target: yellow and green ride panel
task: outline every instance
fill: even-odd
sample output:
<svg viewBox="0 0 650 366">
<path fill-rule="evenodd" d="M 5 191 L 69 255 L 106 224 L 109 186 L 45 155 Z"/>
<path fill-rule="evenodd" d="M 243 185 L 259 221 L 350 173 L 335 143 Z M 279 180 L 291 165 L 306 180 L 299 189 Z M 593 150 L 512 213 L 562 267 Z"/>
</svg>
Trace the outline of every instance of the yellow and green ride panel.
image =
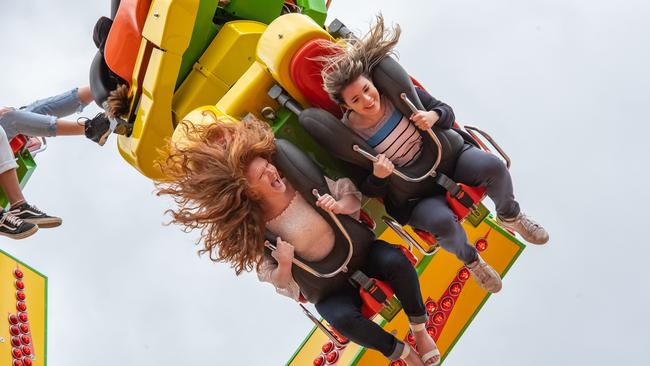
<svg viewBox="0 0 650 366">
<path fill-rule="evenodd" d="M 0 328 L 0 365 L 7 366 L 45 366 L 47 349 L 46 338 L 47 310 L 47 277 L 8 254 L 0 250 L 0 309 L 0 313 L 6 320 Z"/>
</svg>

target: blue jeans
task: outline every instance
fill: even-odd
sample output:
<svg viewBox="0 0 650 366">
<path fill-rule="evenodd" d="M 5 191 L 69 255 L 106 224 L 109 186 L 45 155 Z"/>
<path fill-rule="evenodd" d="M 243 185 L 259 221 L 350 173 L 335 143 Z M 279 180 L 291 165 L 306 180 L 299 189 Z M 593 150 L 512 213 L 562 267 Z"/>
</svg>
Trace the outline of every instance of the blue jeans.
<svg viewBox="0 0 650 366">
<path fill-rule="evenodd" d="M 318 302 L 315 306 L 319 313 L 341 334 L 359 345 L 377 350 L 393 361 L 398 359 L 404 348 L 404 344 L 371 320 L 364 318 L 361 314 L 362 302 L 358 290 L 351 286 L 347 286 L 336 293 Z M 411 323 L 418 324 L 425 323 L 427 319 L 426 311 L 421 294 L 418 276 L 413 266 L 399 249 L 381 240 L 377 240 L 372 246 L 368 255 L 367 261 L 361 269 L 368 277 L 375 278 L 387 282 L 393 289 Z"/>
<path fill-rule="evenodd" d="M 18 134 L 24 134 L 30 136 L 38 136 L 51 137 L 56 136 L 56 120 L 61 117 L 81 112 L 86 105 L 81 102 L 77 92 L 77 88 L 71 90 L 58 95 L 36 101 L 25 107 L 20 109 L 7 112 L 0 119 L 0 125 L 6 133 L 9 140 Z"/>
</svg>

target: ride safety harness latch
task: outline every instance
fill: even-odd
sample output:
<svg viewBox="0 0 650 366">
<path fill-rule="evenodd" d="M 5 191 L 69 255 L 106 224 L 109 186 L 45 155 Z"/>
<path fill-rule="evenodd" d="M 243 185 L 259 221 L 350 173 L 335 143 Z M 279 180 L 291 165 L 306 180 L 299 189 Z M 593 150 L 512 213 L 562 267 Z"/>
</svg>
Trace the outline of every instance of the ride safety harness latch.
<svg viewBox="0 0 650 366">
<path fill-rule="evenodd" d="M 436 182 L 441 186 L 456 200 L 468 209 L 472 209 L 476 203 L 472 197 L 458 184 L 450 178 L 443 174 L 439 173 L 436 177 Z"/>
<path fill-rule="evenodd" d="M 350 276 L 349 281 L 354 287 L 359 288 L 359 292 L 363 302 L 362 314 L 370 319 L 374 314 L 378 313 L 389 322 L 402 308 L 400 302 L 394 296 L 394 292 L 388 284 L 373 278 L 370 278 L 362 272 L 357 270 Z"/>
</svg>

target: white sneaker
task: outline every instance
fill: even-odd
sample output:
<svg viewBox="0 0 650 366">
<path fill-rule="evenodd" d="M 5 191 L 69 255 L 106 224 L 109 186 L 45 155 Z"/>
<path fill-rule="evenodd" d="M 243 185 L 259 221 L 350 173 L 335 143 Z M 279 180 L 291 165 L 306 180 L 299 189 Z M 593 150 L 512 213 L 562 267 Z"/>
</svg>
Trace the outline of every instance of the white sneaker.
<svg viewBox="0 0 650 366">
<path fill-rule="evenodd" d="M 539 245 L 547 243 L 549 239 L 549 234 L 542 226 L 527 216 L 521 211 L 514 219 L 504 219 L 497 217 L 497 222 L 506 229 L 509 229 L 518 233 L 523 237 L 523 239 L 532 244 L 539 244 Z"/>
<path fill-rule="evenodd" d="M 492 293 L 496 293 L 500 291 L 502 287 L 502 281 L 500 275 L 488 264 L 479 255 L 477 259 L 473 262 L 465 266 L 470 272 L 479 285 L 481 287 L 487 291 Z"/>
</svg>

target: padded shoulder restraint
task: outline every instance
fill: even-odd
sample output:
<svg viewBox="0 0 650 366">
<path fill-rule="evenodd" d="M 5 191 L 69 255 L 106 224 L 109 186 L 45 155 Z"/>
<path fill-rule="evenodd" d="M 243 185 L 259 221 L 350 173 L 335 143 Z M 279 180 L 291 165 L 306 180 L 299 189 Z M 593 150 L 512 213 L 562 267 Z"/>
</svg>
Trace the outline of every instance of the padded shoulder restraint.
<svg viewBox="0 0 650 366">
<path fill-rule="evenodd" d="M 112 77 L 111 72 L 105 62 L 101 52 L 97 51 L 90 68 L 89 77 L 89 81 L 92 94 L 97 105 L 101 107 L 103 102 L 106 101 L 111 91 L 117 88 L 117 83 L 116 78 Z"/>
<path fill-rule="evenodd" d="M 274 164 L 283 175 L 290 181 L 292 185 L 303 197 L 307 201 L 314 204 L 316 200 L 311 190 L 318 189 L 320 194 L 330 193 L 322 172 L 311 160 L 311 159 L 294 145 L 288 141 L 283 139 L 276 139 L 276 151 L 273 157 Z"/>
<path fill-rule="evenodd" d="M 392 57 L 388 56 L 383 59 L 378 65 L 373 68 L 371 77 L 373 82 L 382 95 L 386 95 L 397 108 L 406 116 L 410 116 L 412 112 L 400 97 L 400 93 L 405 93 L 411 102 L 420 110 L 425 109 L 420 100 L 413 84 L 408 74 L 400 64 Z"/>
<path fill-rule="evenodd" d="M 372 162 L 366 159 L 359 154 L 353 152 L 353 146 L 356 145 L 371 153 L 376 155 L 376 151 L 371 147 L 367 143 L 364 139 L 359 136 L 351 129 L 330 113 L 320 108 L 310 108 L 304 110 L 299 116 L 299 121 L 305 130 L 312 136 L 331 154 L 339 159 L 368 170 L 372 170 Z"/>
</svg>

